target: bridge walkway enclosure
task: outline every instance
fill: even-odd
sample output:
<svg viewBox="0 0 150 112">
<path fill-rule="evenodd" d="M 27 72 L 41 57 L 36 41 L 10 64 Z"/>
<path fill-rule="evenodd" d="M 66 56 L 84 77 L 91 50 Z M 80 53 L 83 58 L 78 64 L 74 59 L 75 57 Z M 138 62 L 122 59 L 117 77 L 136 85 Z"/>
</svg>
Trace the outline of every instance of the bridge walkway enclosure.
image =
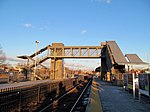
<svg viewBox="0 0 150 112">
<path fill-rule="evenodd" d="M 101 75 L 102 79 L 104 79 L 108 81 L 113 81 L 114 78 L 115 83 L 118 85 L 122 85 L 123 83 L 123 73 L 125 73 L 126 72 L 125 67 L 125 65 L 130 66 L 128 65 L 147 64 L 141 60 L 138 56 L 137 54 L 126 54 L 124 57 L 124 55 L 119 47 L 115 41 L 108 41 L 101 43 L 102 44 L 100 45 L 104 47 L 101 49 Z M 128 70 L 129 72 L 129 69 Z"/>
<path fill-rule="evenodd" d="M 41 49 L 29 56 L 23 55 L 25 56 L 18 56 L 18 58 L 27 59 L 27 64 L 29 68 L 32 68 L 36 66 L 34 65 L 39 65 L 43 66 L 42 63 L 43 62 L 48 59 L 51 59 L 50 76 L 51 79 L 61 79 L 64 77 L 63 70 L 63 59 L 66 58 L 95 58 L 100 59 L 101 57 L 101 78 L 105 80 L 110 81 L 115 77 L 119 82 L 117 83 L 121 83 L 123 78 L 122 75 L 125 71 L 125 65 L 128 64 L 133 64 L 133 61 L 127 61 L 124 55 L 119 47 L 115 41 L 107 41 L 105 42 L 101 42 L 101 45 L 97 46 L 64 46 L 64 44 L 62 43 L 52 43 L 52 45 L 48 45 L 42 49 Z M 37 60 L 36 59 L 36 57 L 38 55 L 43 55 L 37 59 L 39 60 Z M 36 61 L 36 63 L 35 64 L 35 59 Z"/>
<path fill-rule="evenodd" d="M 64 77 L 63 74 L 63 59 L 66 58 L 100 58 L 100 53 L 102 46 L 64 46 L 64 44 L 62 43 L 52 43 L 52 46 L 50 45 L 47 46 L 42 49 L 41 49 L 29 56 L 26 55 L 22 56 L 18 56 L 18 58 L 24 59 L 28 60 L 27 61 L 28 68 L 33 68 L 38 65 L 40 65 L 44 67 L 44 65 L 42 65 L 42 62 L 46 61 L 47 59 L 51 59 L 51 65 L 50 72 L 51 70 L 50 78 L 53 79 L 62 79 Z M 39 60 L 37 60 L 36 59 L 36 57 L 38 55 L 43 55 L 37 59 Z M 35 64 L 35 59 L 36 61 L 36 63 Z"/>
<path fill-rule="evenodd" d="M 126 60 L 124 55 L 123 54 L 121 50 L 115 41 L 105 41 L 107 42 L 103 43 L 103 47 L 104 46 L 101 51 L 101 66 L 102 68 L 101 73 L 102 79 L 109 81 L 110 81 L 114 78 L 113 77 L 117 78 L 118 81 L 122 79 L 120 76 L 122 75 L 120 74 L 125 72 L 125 64 L 127 64 L 127 60 Z"/>
</svg>

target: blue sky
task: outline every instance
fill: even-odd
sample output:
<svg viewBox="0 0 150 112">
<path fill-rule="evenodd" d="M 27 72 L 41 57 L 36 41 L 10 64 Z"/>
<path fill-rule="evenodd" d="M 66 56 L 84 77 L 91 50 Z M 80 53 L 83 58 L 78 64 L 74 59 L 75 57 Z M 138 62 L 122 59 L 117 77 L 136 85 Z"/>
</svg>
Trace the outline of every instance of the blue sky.
<svg viewBox="0 0 150 112">
<path fill-rule="evenodd" d="M 150 48 L 149 44 L 150 40 L 150 0 L 0 0 L 0 43 L 4 51 L 8 57 L 15 57 L 19 55 L 28 55 L 32 54 L 35 50 L 35 40 L 40 40 L 39 48 L 43 48 L 45 46 L 54 42 L 63 42 L 66 46 L 75 45 L 87 45 L 89 46 L 98 45 L 102 42 L 111 40 L 115 40 L 118 44 L 124 54 L 129 53 L 136 53 L 143 59 L 141 60 L 147 61 L 146 53 L 150 54 Z"/>
</svg>

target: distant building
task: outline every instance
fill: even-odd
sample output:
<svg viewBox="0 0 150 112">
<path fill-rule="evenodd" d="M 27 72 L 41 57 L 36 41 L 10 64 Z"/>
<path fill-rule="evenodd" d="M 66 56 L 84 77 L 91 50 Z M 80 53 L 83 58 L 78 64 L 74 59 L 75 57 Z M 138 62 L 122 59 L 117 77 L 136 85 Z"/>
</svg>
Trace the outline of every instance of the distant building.
<svg viewBox="0 0 150 112">
<path fill-rule="evenodd" d="M 8 73 L 1 69 L 0 70 L 0 84 L 3 83 L 8 83 L 9 81 L 9 77 Z"/>
</svg>

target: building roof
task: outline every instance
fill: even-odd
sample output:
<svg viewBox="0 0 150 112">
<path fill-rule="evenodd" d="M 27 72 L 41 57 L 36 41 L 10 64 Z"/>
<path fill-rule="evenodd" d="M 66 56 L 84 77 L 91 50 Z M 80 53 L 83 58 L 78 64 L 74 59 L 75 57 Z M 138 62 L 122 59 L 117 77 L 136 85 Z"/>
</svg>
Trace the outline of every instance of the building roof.
<svg viewBox="0 0 150 112">
<path fill-rule="evenodd" d="M 118 64 L 124 64 L 128 63 L 127 60 L 126 60 L 124 55 L 123 54 L 121 50 L 115 41 L 107 41 L 107 45 L 109 45 L 109 47 L 115 62 Z"/>
<path fill-rule="evenodd" d="M 129 64 L 148 64 L 144 62 L 137 56 L 139 55 L 136 54 L 127 54 L 126 53 L 125 58 L 126 56 L 129 62 Z"/>
</svg>

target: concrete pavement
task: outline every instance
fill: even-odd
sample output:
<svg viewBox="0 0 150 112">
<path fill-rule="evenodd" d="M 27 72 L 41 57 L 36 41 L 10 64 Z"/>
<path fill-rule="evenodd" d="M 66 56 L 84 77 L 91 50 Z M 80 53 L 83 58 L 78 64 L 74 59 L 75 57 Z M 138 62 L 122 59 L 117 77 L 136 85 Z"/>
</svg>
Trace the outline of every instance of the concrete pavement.
<svg viewBox="0 0 150 112">
<path fill-rule="evenodd" d="M 98 85 L 99 83 L 99 94 L 103 112 L 150 112 L 150 104 L 149 104 L 145 102 L 144 101 L 140 102 L 137 100 L 133 99 L 132 94 L 128 93 L 128 91 L 124 91 L 124 89 L 122 87 L 112 86 L 110 83 L 99 80 L 101 79 L 95 78 L 94 80 Z"/>
<path fill-rule="evenodd" d="M 114 86 L 110 83 L 103 81 L 97 78 L 94 78 L 92 83 L 91 90 L 90 98 L 89 102 L 87 106 L 86 112 L 150 112 L 150 104 L 147 102 L 143 101 L 139 102 L 139 100 L 134 100 L 132 94 L 127 91 L 124 91 L 124 89 L 122 87 Z"/>
<path fill-rule="evenodd" d="M 95 79 L 93 79 L 91 87 L 91 93 L 89 97 L 89 102 L 86 109 L 86 112 L 103 112 L 102 109 L 100 98 L 99 93 L 99 86 L 100 88 L 99 82 L 95 81 Z"/>
</svg>

